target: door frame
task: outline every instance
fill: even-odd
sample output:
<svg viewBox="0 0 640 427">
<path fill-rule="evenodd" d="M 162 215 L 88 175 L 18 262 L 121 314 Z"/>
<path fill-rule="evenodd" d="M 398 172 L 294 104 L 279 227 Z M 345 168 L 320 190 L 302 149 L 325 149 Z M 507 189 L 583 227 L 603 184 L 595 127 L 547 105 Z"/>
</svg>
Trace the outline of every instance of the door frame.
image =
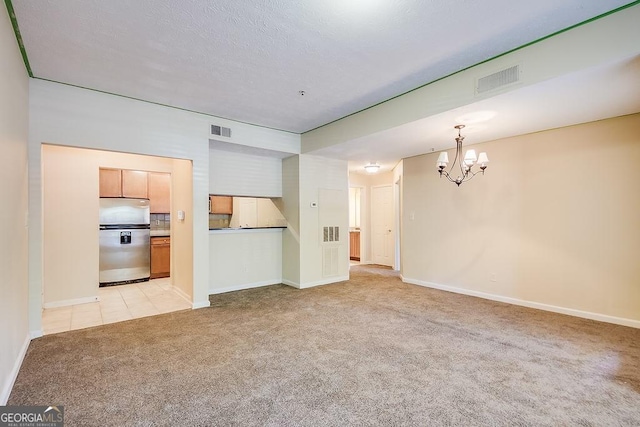
<svg viewBox="0 0 640 427">
<path fill-rule="evenodd" d="M 370 243 L 371 253 L 371 262 L 375 264 L 373 243 L 374 227 L 373 215 L 374 209 L 374 199 L 373 194 L 376 189 L 385 188 L 390 188 L 392 193 L 391 202 L 392 215 L 391 222 L 391 241 L 394 243 L 390 246 L 393 252 L 391 255 L 391 267 L 395 269 L 396 249 L 395 241 L 397 232 L 395 229 L 395 211 L 394 184 L 392 181 L 391 183 L 379 185 L 371 186 L 371 200 L 369 212 L 371 220 L 370 225 L 371 245 Z"/>
</svg>

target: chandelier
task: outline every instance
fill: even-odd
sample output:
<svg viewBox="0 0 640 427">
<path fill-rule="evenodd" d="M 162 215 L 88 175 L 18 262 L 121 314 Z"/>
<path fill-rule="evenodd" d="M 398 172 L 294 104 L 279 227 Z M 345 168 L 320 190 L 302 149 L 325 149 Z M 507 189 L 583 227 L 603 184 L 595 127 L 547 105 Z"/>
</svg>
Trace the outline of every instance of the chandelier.
<svg viewBox="0 0 640 427">
<path fill-rule="evenodd" d="M 465 127 L 464 125 L 456 125 L 454 128 L 458 130 L 458 135 L 456 138 L 456 150 L 455 157 L 448 171 L 444 170 L 449 162 L 447 152 L 441 152 L 438 158 L 437 163 L 438 170 L 440 177 L 444 176 L 450 181 L 459 186 L 464 182 L 471 180 L 476 174 L 480 173 L 484 174 L 486 168 L 489 162 L 486 152 L 481 152 L 477 158 L 474 149 L 467 150 L 463 159 L 462 154 L 462 142 L 464 138 L 460 133 L 461 129 Z M 455 178 L 452 177 L 453 169 L 457 162 L 461 173 Z M 480 170 L 474 172 L 472 169 L 475 164 L 479 165 Z"/>
</svg>

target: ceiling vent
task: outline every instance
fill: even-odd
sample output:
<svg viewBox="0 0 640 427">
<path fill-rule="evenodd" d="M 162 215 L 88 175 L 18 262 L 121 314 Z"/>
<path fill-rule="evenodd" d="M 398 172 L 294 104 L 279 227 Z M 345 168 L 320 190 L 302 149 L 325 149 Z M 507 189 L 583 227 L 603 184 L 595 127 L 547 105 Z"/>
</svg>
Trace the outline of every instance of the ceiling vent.
<svg viewBox="0 0 640 427">
<path fill-rule="evenodd" d="M 476 94 L 488 92 L 515 83 L 519 82 L 520 72 L 519 65 L 513 66 L 480 78 L 476 82 Z"/>
<path fill-rule="evenodd" d="M 231 138 L 231 129 L 229 128 L 215 125 L 211 125 L 211 134 L 213 135 L 227 137 Z"/>
</svg>

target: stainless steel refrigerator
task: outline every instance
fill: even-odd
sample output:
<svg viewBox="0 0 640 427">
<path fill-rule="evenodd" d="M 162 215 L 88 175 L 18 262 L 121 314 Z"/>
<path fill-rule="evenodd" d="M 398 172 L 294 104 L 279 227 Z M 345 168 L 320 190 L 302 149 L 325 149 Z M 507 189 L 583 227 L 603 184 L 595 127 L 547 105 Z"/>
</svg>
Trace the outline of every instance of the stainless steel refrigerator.
<svg viewBox="0 0 640 427">
<path fill-rule="evenodd" d="M 150 276 L 150 211 L 148 199 L 117 198 L 100 198 L 100 229 L 99 243 L 100 247 L 99 272 L 99 287 L 148 281 Z"/>
</svg>

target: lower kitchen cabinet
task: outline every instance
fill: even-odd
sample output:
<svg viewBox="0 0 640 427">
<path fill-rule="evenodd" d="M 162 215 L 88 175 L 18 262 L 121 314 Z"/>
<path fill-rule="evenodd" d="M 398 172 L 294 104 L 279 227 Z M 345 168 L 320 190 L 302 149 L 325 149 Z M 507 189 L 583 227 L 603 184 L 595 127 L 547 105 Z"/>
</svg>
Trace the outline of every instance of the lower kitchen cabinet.
<svg viewBox="0 0 640 427">
<path fill-rule="evenodd" d="M 151 279 L 166 277 L 170 277 L 170 237 L 151 237 L 150 244 L 151 259 L 150 264 L 151 273 L 150 275 Z"/>
<path fill-rule="evenodd" d="M 350 237 L 350 259 L 360 261 L 360 231 L 350 231 L 349 235 Z"/>
</svg>

